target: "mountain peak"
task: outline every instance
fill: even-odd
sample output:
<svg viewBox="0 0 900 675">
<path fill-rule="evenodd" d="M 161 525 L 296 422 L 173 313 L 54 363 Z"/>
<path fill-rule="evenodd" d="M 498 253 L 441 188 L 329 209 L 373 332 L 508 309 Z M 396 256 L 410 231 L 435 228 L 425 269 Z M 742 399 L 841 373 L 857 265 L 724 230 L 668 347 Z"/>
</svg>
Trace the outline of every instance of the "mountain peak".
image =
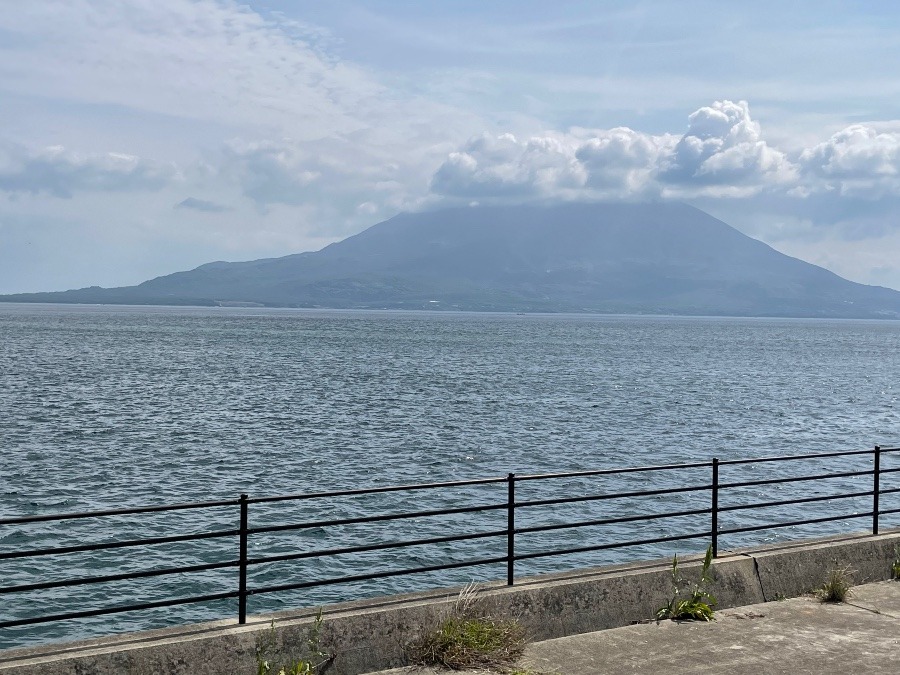
<svg viewBox="0 0 900 675">
<path fill-rule="evenodd" d="M 635 204 L 622 202 L 516 206 L 472 206 L 398 215 L 317 252 L 242 263 L 215 262 L 130 287 L 5 296 L 1 300 L 12 301 L 166 304 L 216 304 L 257 303 L 271 306 L 434 309 L 775 316 L 900 318 L 900 292 L 849 282 L 826 270 L 785 255 L 689 205 L 669 202 Z"/>
</svg>

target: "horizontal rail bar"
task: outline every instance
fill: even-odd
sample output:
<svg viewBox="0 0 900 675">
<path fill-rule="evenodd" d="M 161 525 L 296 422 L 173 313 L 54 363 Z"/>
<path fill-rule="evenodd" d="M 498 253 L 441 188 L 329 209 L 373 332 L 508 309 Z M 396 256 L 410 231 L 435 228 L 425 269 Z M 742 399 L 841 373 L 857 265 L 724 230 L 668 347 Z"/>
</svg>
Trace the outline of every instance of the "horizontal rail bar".
<svg viewBox="0 0 900 675">
<path fill-rule="evenodd" d="M 493 564 L 506 563 L 508 559 L 506 556 L 498 557 L 423 567 L 373 573 L 334 578 L 259 588 L 248 590 L 248 595 L 295 590 L 320 586 L 371 580 L 413 574 Z"/>
<path fill-rule="evenodd" d="M 468 507 L 462 507 L 451 509 L 443 509 L 372 516 L 365 516 L 350 518 L 299 523 L 251 528 L 247 530 L 247 535 L 270 532 L 275 532 L 330 527 L 341 525 L 390 521 L 407 519 L 459 514 L 504 509 L 508 507 L 507 503 Z"/>
<path fill-rule="evenodd" d="M 824 501 L 838 499 L 842 499 L 864 497 L 869 497 L 873 495 L 873 491 L 865 491 L 852 493 L 828 495 L 803 498 L 764 502 L 727 506 L 718 508 L 719 512 L 733 511 L 760 508 L 768 508 L 777 506 Z M 881 491 L 882 495 L 885 492 Z"/>
<path fill-rule="evenodd" d="M 238 566 L 240 561 L 232 561 L 194 565 L 175 568 L 169 568 L 141 571 L 141 572 L 89 577 L 84 577 L 59 581 L 45 582 L 0 588 L 0 594 L 4 594 L 67 587 L 90 584 L 103 583 L 184 573 L 191 573 Z"/>
<path fill-rule="evenodd" d="M 881 489 L 879 490 L 879 494 L 890 494 L 900 492 L 900 488 L 890 488 L 888 489 Z"/>
<path fill-rule="evenodd" d="M 524 534 L 548 531 L 615 524 L 630 522 L 647 521 L 678 517 L 710 514 L 713 510 L 708 508 L 658 514 L 629 516 L 588 521 L 578 521 L 573 523 L 555 524 L 520 528 L 516 528 L 515 534 Z"/>
<path fill-rule="evenodd" d="M 122 515 L 127 515 L 209 508 L 216 508 L 239 505 L 238 499 L 165 505 L 137 507 L 70 513 L 42 515 L 0 519 L 0 525 L 10 525 L 39 522 L 67 520 Z"/>
<path fill-rule="evenodd" d="M 683 535 L 678 535 L 642 540 L 636 540 L 625 542 L 619 542 L 566 549 L 522 554 L 514 556 L 516 561 L 577 553 L 590 552 L 595 551 L 666 542 L 710 537 L 711 532 L 705 532 Z"/>
<path fill-rule="evenodd" d="M 692 463 L 686 463 L 662 465 L 639 467 L 629 467 L 614 469 L 607 469 L 541 474 L 516 475 L 516 482 L 546 479 L 556 479 L 574 477 L 586 477 L 655 471 L 685 469 L 707 467 L 711 465 L 711 462 L 696 462 Z"/>
<path fill-rule="evenodd" d="M 803 520 L 761 525 L 747 526 L 738 528 L 724 529 L 719 529 L 719 535 L 725 535 L 756 531 L 767 529 L 773 529 L 826 522 L 846 520 L 873 516 L 873 511 L 856 514 L 835 516 L 830 516 Z"/>
<path fill-rule="evenodd" d="M 195 502 L 167 505 L 156 505 L 73 513 L 53 514 L 0 519 L 0 525 L 121 515 L 192 509 L 213 508 L 237 505 L 239 500 L 229 499 L 201 502 Z M 251 498 L 247 503 L 264 503 L 291 500 L 301 500 L 325 497 L 348 496 L 389 492 L 503 483 L 508 480 L 505 476 L 479 479 L 389 486 L 336 491 Z M 517 481 L 582 477 L 665 470 L 707 467 L 711 462 L 694 462 L 664 465 L 525 475 L 517 476 Z M 720 465 L 732 465 L 799 460 L 872 454 L 873 450 L 858 450 L 742 459 L 720 460 Z M 881 454 L 900 452 L 900 447 L 880 448 Z M 882 469 L 882 473 L 900 471 L 900 468 Z"/>
<path fill-rule="evenodd" d="M 896 508 L 892 509 L 883 510 L 885 509 L 883 509 L 879 510 L 879 515 L 889 515 L 897 513 L 900 513 L 900 508 Z"/>
<path fill-rule="evenodd" d="M 71 553 L 132 547 L 144 545 L 154 545 L 237 536 L 240 530 L 223 530 L 210 532 L 133 540 L 127 540 L 120 542 L 109 542 L 43 549 L 38 549 L 0 553 L 0 560 L 29 557 L 36 557 L 59 554 L 59 555 Z"/>
<path fill-rule="evenodd" d="M 506 482 L 507 478 L 486 478 L 456 481 L 386 486 L 377 488 L 350 489 L 337 491 L 312 493 L 304 493 L 289 495 L 252 498 L 248 499 L 248 504 L 265 503 L 293 500 L 305 500 L 319 498 L 327 498 L 347 496 L 354 496 L 392 492 L 444 488 L 481 485 L 493 484 Z"/>
<path fill-rule="evenodd" d="M 239 592 L 235 591 L 169 600 L 159 601 L 93 610 L 88 610 L 15 620 L 0 622 L 0 628 L 5 628 L 42 623 L 92 617 L 96 616 L 133 611 L 138 611 L 201 602 L 206 602 L 237 597 Z"/>
<path fill-rule="evenodd" d="M 766 457 L 742 459 L 720 460 L 719 465 L 732 465 L 801 460 L 836 457 L 866 455 L 873 455 L 873 450 L 869 449 L 867 450 L 827 452 L 798 455 L 778 456 L 770 456 Z M 881 452 L 887 451 L 882 448 Z"/>
<path fill-rule="evenodd" d="M 516 502 L 515 508 L 533 506 L 539 506 L 605 500 L 633 497 L 661 495 L 681 493 L 706 490 L 712 489 L 712 485 L 701 485 L 679 488 L 662 488 L 660 489 L 598 495 L 591 495 L 575 497 L 568 497 L 552 499 L 538 500 Z"/>
<path fill-rule="evenodd" d="M 880 471 L 881 474 L 892 473 L 900 472 L 900 467 L 894 467 L 892 468 L 881 468 Z"/>
<path fill-rule="evenodd" d="M 873 470 L 865 470 L 863 471 L 845 472 L 829 474 L 823 474 L 759 480 L 728 483 L 720 483 L 719 489 L 725 489 L 774 484 L 820 480 L 849 477 L 872 476 Z"/>
<path fill-rule="evenodd" d="M 387 542 L 382 544 L 366 545 L 317 551 L 307 551 L 299 553 L 283 554 L 247 560 L 247 565 L 263 564 L 318 557 L 329 555 L 338 555 L 408 547 L 441 543 L 445 543 L 503 536 L 507 535 L 507 530 L 499 530 L 465 535 L 449 536 L 398 542 Z"/>
</svg>

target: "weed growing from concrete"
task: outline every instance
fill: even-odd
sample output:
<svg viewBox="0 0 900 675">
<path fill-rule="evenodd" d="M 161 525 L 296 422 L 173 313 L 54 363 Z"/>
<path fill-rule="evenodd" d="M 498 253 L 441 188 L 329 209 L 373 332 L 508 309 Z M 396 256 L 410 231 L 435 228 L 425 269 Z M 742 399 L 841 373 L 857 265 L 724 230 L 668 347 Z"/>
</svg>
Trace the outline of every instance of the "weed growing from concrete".
<svg viewBox="0 0 900 675">
<path fill-rule="evenodd" d="M 895 555 L 894 559 L 892 563 L 891 572 L 892 572 L 891 577 L 894 580 L 900 580 L 900 546 L 895 545 L 894 550 Z"/>
<path fill-rule="evenodd" d="M 258 640 L 256 649 L 257 675 L 311 675 L 324 674 L 334 659 L 334 655 L 324 652 L 320 645 L 320 638 L 323 621 L 321 609 L 317 614 L 313 624 L 308 630 L 307 634 L 304 657 L 295 661 L 290 665 L 275 665 L 272 654 L 277 648 L 277 637 L 275 629 L 275 621 L 273 620 L 265 638 Z"/>
<path fill-rule="evenodd" d="M 817 590 L 816 595 L 821 602 L 835 603 L 844 602 L 851 592 L 852 585 L 851 580 L 854 570 L 848 566 L 841 568 L 834 568 L 830 570 L 822 586 Z"/>
<path fill-rule="evenodd" d="M 656 616 L 657 620 L 695 620 L 710 621 L 715 620 L 713 608 L 717 601 L 705 588 L 706 584 L 711 583 L 710 569 L 712 561 L 712 547 L 708 546 L 702 567 L 700 580 L 692 585 L 689 593 L 685 594 L 685 580 L 680 576 L 677 554 L 673 558 L 671 574 L 673 582 L 673 596 L 666 604 L 657 611 Z"/>
<path fill-rule="evenodd" d="M 479 668 L 486 668 L 511 673 L 517 672 L 524 675 L 527 671 L 509 670 L 523 652 L 525 643 L 525 630 L 516 620 L 493 617 L 479 611 L 476 600 L 477 592 L 473 584 L 464 589 L 447 617 L 443 619 L 435 629 L 426 632 L 408 646 L 407 655 L 412 664 L 438 666 L 455 670 Z"/>
</svg>

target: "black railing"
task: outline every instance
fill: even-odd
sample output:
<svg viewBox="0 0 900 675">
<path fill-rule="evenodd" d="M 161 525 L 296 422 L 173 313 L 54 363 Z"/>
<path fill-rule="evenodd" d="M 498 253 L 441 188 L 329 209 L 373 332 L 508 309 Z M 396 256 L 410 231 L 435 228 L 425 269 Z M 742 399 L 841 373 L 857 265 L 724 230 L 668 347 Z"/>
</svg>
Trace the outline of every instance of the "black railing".
<svg viewBox="0 0 900 675">
<path fill-rule="evenodd" d="M 183 534 L 99 541 L 16 550 L 0 544 L 0 561 L 29 561 L 56 556 L 231 539 L 232 547 L 219 547 L 216 560 L 191 564 L 170 564 L 141 570 L 36 581 L 0 587 L 3 596 L 235 568 L 230 590 L 74 611 L 42 613 L 37 609 L 29 616 L 0 620 L 0 629 L 189 604 L 237 599 L 238 623 L 246 622 L 249 598 L 253 596 L 482 566 L 504 566 L 507 585 L 515 584 L 516 564 L 546 558 L 701 539 L 718 555 L 722 537 L 737 541 L 741 535 L 840 521 L 871 519 L 871 533 L 878 534 L 881 517 L 900 513 L 900 505 L 885 509 L 881 498 L 900 493 L 900 487 L 884 487 L 885 478 L 900 471 L 900 465 L 885 466 L 886 456 L 900 449 L 876 447 L 871 450 L 726 460 L 533 475 L 509 474 L 505 477 L 251 498 L 244 493 L 237 499 L 0 519 L 0 542 L 10 540 L 3 534 L 16 527 L 20 534 L 36 524 L 140 516 L 225 509 L 236 528 L 222 527 Z M 292 577 L 297 571 L 276 572 L 279 583 L 252 583 L 252 571 L 267 565 L 384 552 L 396 552 L 437 545 L 441 562 L 370 570 L 351 574 L 313 579 Z M 383 497 L 438 494 L 443 494 L 443 507 L 377 513 Z M 290 550 L 268 555 L 251 555 L 252 543 L 263 535 L 276 536 L 305 532 L 307 537 L 269 546 Z M 647 476 L 681 476 L 682 485 L 622 490 L 621 484 L 643 479 Z M 322 518 L 311 512 L 291 523 L 303 504 L 319 504 L 329 508 L 342 500 L 347 513 L 341 517 Z M 342 534 L 347 527 L 390 523 L 393 529 L 385 536 L 376 532 L 365 542 L 356 534 Z M 811 493 L 760 501 L 752 493 L 811 485 Z M 396 539 L 397 526 L 434 521 L 426 536 Z M 838 465 L 836 470 L 797 475 L 778 469 L 812 463 Z M 791 507 L 787 520 L 759 523 L 760 512 Z M 483 541 L 476 556 L 455 560 L 459 543 Z M 557 540 L 568 532 L 588 530 L 591 535 L 565 547 Z M 473 503 L 473 491 L 504 489 L 495 499 Z M 620 538 L 626 525 L 628 534 L 651 523 L 650 536 Z M 677 519 L 689 519 L 689 531 L 674 530 Z M 556 508 L 578 505 L 578 514 L 561 514 Z M 322 544 L 322 533 L 332 534 L 338 545 Z M 838 480 L 842 481 L 842 491 L 821 492 Z M 451 525 L 463 531 L 447 534 L 436 531 Z M 251 527 L 251 509 L 264 521 Z M 3 606 L 33 607 L 34 603 L 7 603 Z M 610 490 L 605 484 L 614 479 L 620 489 Z M 836 512 L 835 501 L 852 504 Z"/>
</svg>

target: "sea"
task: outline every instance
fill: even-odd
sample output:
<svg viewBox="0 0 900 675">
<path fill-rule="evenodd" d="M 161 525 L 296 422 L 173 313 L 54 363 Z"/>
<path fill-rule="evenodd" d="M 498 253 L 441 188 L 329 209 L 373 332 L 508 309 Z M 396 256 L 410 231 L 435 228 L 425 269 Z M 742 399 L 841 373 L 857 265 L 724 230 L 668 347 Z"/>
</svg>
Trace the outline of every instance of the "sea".
<svg viewBox="0 0 900 675">
<path fill-rule="evenodd" d="M 0 519 L 124 507 L 323 492 L 394 485 L 680 463 L 890 447 L 900 444 L 900 321 L 593 315 L 0 304 Z M 5 594 L 0 621 L 25 617 L 235 589 L 235 570 L 230 568 L 195 574 Z M 236 509 L 227 508 L 148 516 L 0 525 L 0 552 L 236 527 Z M 0 561 L 0 586 L 235 558 L 232 539 Z M 506 540 L 482 539 L 449 545 L 260 565 L 250 583 L 261 585 L 355 574 L 368 570 L 503 555 Z M 291 523 L 389 511 L 503 502 L 506 486 L 459 488 L 433 498 L 427 493 L 338 498 L 253 506 L 251 523 Z M 234 599 L 0 630 L 0 649 L 235 616 Z M 453 527 L 503 527 L 492 513 L 395 523 L 317 528 L 254 538 L 249 555 L 255 556 L 454 531 Z M 251 596 L 251 614 L 506 577 L 504 566 L 487 566 Z M 526 575 L 705 549 L 705 542 L 689 541 L 524 560 L 516 573 Z M 524 551 L 709 528 L 707 521 L 695 516 L 641 530 L 637 524 L 551 533 L 520 544 Z M 672 480 L 671 472 L 650 472 L 590 483 L 580 479 L 529 482 L 532 500 L 607 490 L 648 489 Z M 727 547 L 867 528 L 869 521 L 852 520 L 763 531 L 723 542 Z M 865 499 L 847 503 L 776 509 L 769 517 L 786 520 L 872 509 Z M 551 507 L 544 515 L 562 521 L 611 513 L 605 504 Z M 703 508 L 706 498 L 692 493 L 656 498 L 652 508 Z M 752 491 L 758 499 L 789 498 L 796 488 L 776 485 Z M 622 501 L 615 515 L 643 512 L 647 502 Z M 809 473 L 845 469 L 837 459 L 805 467 Z M 760 514 L 734 511 L 732 524 L 759 522 Z M 678 478 L 685 484 L 709 482 L 695 473 Z M 761 466 L 753 476 L 764 478 L 782 469 Z M 865 489 L 851 476 L 836 487 Z"/>
</svg>

